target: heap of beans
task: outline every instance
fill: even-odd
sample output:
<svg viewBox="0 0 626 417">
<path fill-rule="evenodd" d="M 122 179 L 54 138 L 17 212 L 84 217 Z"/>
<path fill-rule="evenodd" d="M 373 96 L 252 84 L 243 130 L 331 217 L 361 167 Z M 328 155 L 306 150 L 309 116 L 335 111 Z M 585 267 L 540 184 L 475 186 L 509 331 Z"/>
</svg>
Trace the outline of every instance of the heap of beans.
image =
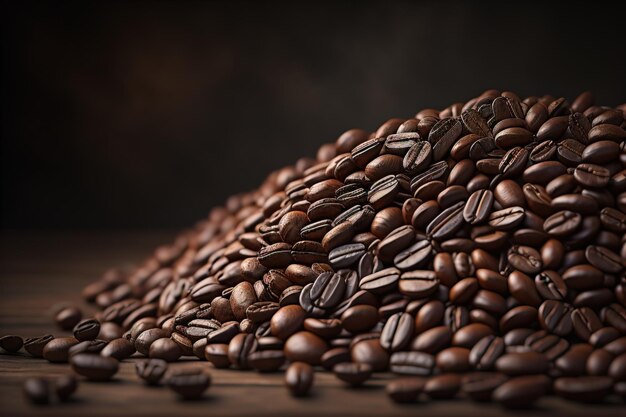
<svg viewBox="0 0 626 417">
<path fill-rule="evenodd" d="M 390 119 L 372 133 L 353 128 L 319 149 L 316 159 L 304 158 L 271 174 L 256 191 L 235 195 L 171 244 L 159 248 L 140 267 L 127 273 L 113 270 L 84 290 L 85 298 L 99 307 L 100 339 L 126 338 L 139 353 L 172 362 L 182 356 L 196 356 L 220 368 L 233 367 L 267 372 L 286 369 L 286 384 L 294 395 L 305 395 L 312 383 L 315 367 L 327 368 L 348 384 L 364 384 L 372 373 L 389 371 L 402 377 L 389 383 L 387 393 L 396 402 L 464 396 L 481 401 L 494 401 L 510 407 L 527 406 L 548 392 L 576 401 L 603 401 L 608 395 L 626 396 L 626 140 L 624 109 L 596 105 L 588 92 L 571 101 L 547 96 L 521 99 L 513 93 L 490 90 L 466 103 L 456 103 L 442 110 L 424 109 L 409 119 Z M 82 332 L 91 330 L 94 323 L 86 323 Z"/>
</svg>

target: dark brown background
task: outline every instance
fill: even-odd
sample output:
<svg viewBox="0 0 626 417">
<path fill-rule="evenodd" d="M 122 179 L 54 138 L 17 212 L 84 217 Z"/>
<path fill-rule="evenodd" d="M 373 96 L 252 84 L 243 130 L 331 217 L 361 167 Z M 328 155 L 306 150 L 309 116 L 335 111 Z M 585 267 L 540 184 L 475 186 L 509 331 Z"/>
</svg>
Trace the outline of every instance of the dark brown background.
<svg viewBox="0 0 626 417">
<path fill-rule="evenodd" d="M 344 129 L 357 126 L 372 129 L 391 116 L 411 116 L 422 107 L 439 107 L 474 96 L 489 87 L 512 90 L 524 95 L 549 93 L 572 98 L 585 89 L 593 90 L 600 103 L 615 105 L 626 101 L 623 18 L 610 4 L 593 2 L 583 7 L 571 3 L 497 2 L 328 3 L 144 2 L 44 2 L 19 1 L 2 3 L 2 115 L 0 224 L 3 229 L 28 228 L 156 228 L 188 226 L 232 192 L 253 188 L 268 171 L 314 152 L 321 143 L 335 139 Z"/>
</svg>

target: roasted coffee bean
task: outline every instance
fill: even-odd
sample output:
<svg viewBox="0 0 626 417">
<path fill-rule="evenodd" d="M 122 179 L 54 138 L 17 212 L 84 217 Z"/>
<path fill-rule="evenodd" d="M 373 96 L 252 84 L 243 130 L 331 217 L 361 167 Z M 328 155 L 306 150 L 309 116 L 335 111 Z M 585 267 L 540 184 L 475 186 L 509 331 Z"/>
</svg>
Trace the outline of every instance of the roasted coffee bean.
<svg viewBox="0 0 626 417">
<path fill-rule="evenodd" d="M 157 385 L 164 375 L 168 368 L 167 362 L 163 360 L 159 359 L 147 359 L 136 362 L 135 367 L 137 376 L 144 380 L 146 384 L 151 385 Z"/>
<path fill-rule="evenodd" d="M 501 356 L 496 360 L 495 365 L 496 370 L 512 376 L 517 375 L 541 374 L 547 372 L 549 365 L 548 360 L 544 354 L 532 351 L 527 352 L 507 353 Z"/>
<path fill-rule="evenodd" d="M 393 352 L 403 350 L 410 342 L 413 336 L 414 326 L 414 319 L 409 313 L 398 313 L 391 316 L 386 322 L 381 334 L 380 343 L 382 347 Z"/>
<path fill-rule="evenodd" d="M 73 330 L 74 326 L 78 324 L 82 317 L 82 312 L 78 308 L 74 307 L 66 307 L 57 312 L 55 316 L 55 320 L 57 324 L 61 329 L 66 330 Z"/>
<path fill-rule="evenodd" d="M 409 403 L 417 401 L 418 396 L 422 392 L 427 380 L 426 378 L 420 377 L 406 377 L 404 378 L 400 378 L 393 380 L 387 384 L 386 389 L 387 394 L 394 402 L 401 403 Z"/>
<path fill-rule="evenodd" d="M 546 375 L 528 375 L 526 376 L 520 376 L 510 379 L 502 384 L 492 392 L 492 399 L 506 407 L 511 408 L 527 408 L 532 407 L 533 403 L 549 391 L 551 385 L 551 381 Z"/>
<path fill-rule="evenodd" d="M 285 385 L 293 396 L 298 397 L 306 396 L 312 387 L 314 380 L 314 371 L 310 364 L 302 362 L 293 362 L 287 369 L 285 373 Z"/>
<path fill-rule="evenodd" d="M 53 335 L 48 334 L 48 335 L 30 338 L 26 338 L 23 345 L 24 349 L 32 356 L 38 358 L 43 357 L 43 350 L 47 343 L 54 339 Z"/>
<path fill-rule="evenodd" d="M 85 377 L 90 380 L 95 381 L 105 381 L 111 379 L 117 372 L 119 368 L 119 363 L 115 358 L 109 357 L 104 357 L 99 355 L 87 353 L 80 353 L 70 357 L 70 363 L 74 371 L 80 375 Z"/>
<path fill-rule="evenodd" d="M 443 119 L 436 123 L 430 131 L 428 137 L 428 141 L 432 146 L 432 156 L 434 161 L 440 161 L 446 156 L 454 143 L 458 138 L 462 131 L 462 122 L 458 119 L 448 118 L 450 119 Z"/>
<path fill-rule="evenodd" d="M 426 376 L 432 374 L 435 364 L 435 357 L 430 354 L 422 352 L 396 352 L 391 355 L 390 360 L 390 367 L 391 371 L 398 374 L 411 375 Z"/>
<path fill-rule="evenodd" d="M 69 400 L 78 387 L 78 382 L 76 378 L 70 375 L 64 375 L 57 377 L 54 381 L 54 389 L 57 396 L 61 402 L 65 402 Z"/>
<path fill-rule="evenodd" d="M 158 339 L 163 338 L 168 336 L 167 332 L 160 328 L 153 328 L 144 331 L 137 336 L 135 343 L 135 349 L 144 356 L 148 356 L 150 347 L 153 342 Z"/>
<path fill-rule="evenodd" d="M 311 364 L 312 365 L 319 365 L 321 361 L 321 357 L 328 347 L 325 341 L 309 331 L 301 331 L 290 336 L 286 341 L 284 349 L 286 358 L 291 361 L 299 361 Z"/>
<path fill-rule="evenodd" d="M 596 268 L 606 273 L 619 273 L 623 268 L 621 257 L 609 249 L 602 246 L 589 245 L 585 251 L 585 256 L 590 263 Z"/>
<path fill-rule="evenodd" d="M 424 270 L 413 270 L 401 274 L 398 286 L 400 293 L 412 298 L 425 298 L 437 291 L 439 284 L 437 277 L 434 271 Z"/>
<path fill-rule="evenodd" d="M 347 244 L 336 248 L 331 251 L 328 256 L 329 262 L 334 268 L 346 268 L 351 266 L 355 263 L 362 257 L 366 250 L 365 244 L 360 243 L 355 243 L 351 244 Z"/>
<path fill-rule="evenodd" d="M 285 361 L 285 356 L 282 350 L 278 349 L 274 350 L 269 349 L 269 350 L 256 351 L 249 354 L 247 360 L 248 364 L 251 368 L 261 372 L 274 372 L 281 368 Z"/>
<path fill-rule="evenodd" d="M 25 396 L 30 402 L 34 404 L 39 405 L 48 404 L 50 397 L 49 386 L 48 381 L 42 378 L 28 378 L 24 383 L 23 388 L 23 392 Z"/>
<path fill-rule="evenodd" d="M 149 352 L 149 357 L 151 358 L 162 359 L 168 362 L 172 362 L 177 360 L 183 353 L 183 350 L 177 342 L 169 338 L 161 338 L 156 340 L 150 345 Z M 191 350 L 191 346 L 186 346 L 186 350 Z"/>
<path fill-rule="evenodd" d="M 397 254 L 394 259 L 394 264 L 398 269 L 406 271 L 423 265 L 431 259 L 434 253 L 434 250 L 431 244 L 428 240 L 420 240 Z"/>
<path fill-rule="evenodd" d="M 567 377 L 557 378 L 554 382 L 554 392 L 558 395 L 573 401 L 586 402 L 598 402 L 611 392 L 613 383 L 611 378 L 596 376 L 582 376 L 580 377 Z"/>
<path fill-rule="evenodd" d="M 65 337 L 61 338 L 55 338 L 46 343 L 42 350 L 42 354 L 43 358 L 51 362 L 67 362 L 69 355 L 69 349 L 73 346 L 79 343 L 79 341 L 72 337 Z"/>
<path fill-rule="evenodd" d="M 423 390 L 426 395 L 434 399 L 445 399 L 452 398 L 456 395 L 460 388 L 462 379 L 461 375 L 453 373 L 446 373 L 438 375 L 429 378 L 425 385 Z"/>
<path fill-rule="evenodd" d="M 605 187 L 608 183 L 610 178 L 610 174 L 609 170 L 602 166 L 593 164 L 583 163 L 578 165 L 574 171 L 574 177 L 579 184 L 585 187 L 596 188 Z"/>
<path fill-rule="evenodd" d="M 563 302 L 554 300 L 545 300 L 538 309 L 539 318 L 539 322 L 543 328 L 551 333 L 561 336 L 566 336 L 571 332 L 573 327 L 571 315 L 571 307 Z"/>
<path fill-rule="evenodd" d="M 246 317 L 254 323 L 261 323 L 270 320 L 273 316 L 280 308 L 279 304 L 275 302 L 267 301 L 262 301 L 254 303 L 248 306 L 246 310 Z"/>
<path fill-rule="evenodd" d="M 341 319 L 343 328 L 352 333 L 360 333 L 371 329 L 379 320 L 378 310 L 374 307 L 369 305 L 357 305 L 347 309 L 341 316 Z"/>
<path fill-rule="evenodd" d="M 490 215 L 494 200 L 492 191 L 482 189 L 474 192 L 469 198 L 463 212 L 463 216 L 466 222 L 473 225 L 483 222 L 488 219 L 489 215 Z"/>
<path fill-rule="evenodd" d="M 343 299 L 346 288 L 346 283 L 344 278 L 338 274 L 330 272 L 324 272 L 318 276 L 312 285 L 310 291 L 310 299 L 312 304 L 317 307 L 323 309 L 329 309 L 338 305 Z"/>
<path fill-rule="evenodd" d="M 540 254 L 534 248 L 526 246 L 516 245 L 509 250 L 507 257 L 510 264 L 516 269 L 527 274 L 534 274 L 539 272 L 543 266 Z"/>
<path fill-rule="evenodd" d="M 372 375 L 372 367 L 368 364 L 364 363 L 344 362 L 335 365 L 332 370 L 336 377 L 353 386 L 357 386 L 362 384 Z"/>
<path fill-rule="evenodd" d="M 466 348 L 458 347 L 449 347 L 436 354 L 436 368 L 442 372 L 467 372 L 470 368 L 470 364 L 469 360 L 470 350 Z"/>
<path fill-rule="evenodd" d="M 490 370 L 494 368 L 496 360 L 504 353 L 505 345 L 502 338 L 491 335 L 481 339 L 474 345 L 469 353 L 469 363 L 475 370 Z"/>
<path fill-rule="evenodd" d="M 92 340 L 96 338 L 100 332 L 100 324 L 97 320 L 91 319 L 87 319 L 77 324 L 74 328 L 73 333 L 75 338 L 80 341 Z"/>
<path fill-rule="evenodd" d="M 240 369 L 249 369 L 248 359 L 249 355 L 256 350 L 257 344 L 254 334 L 239 333 L 230 342 L 228 346 L 228 358 L 231 364 L 232 365 Z"/>
<path fill-rule="evenodd" d="M 14 353 L 20 350 L 24 344 L 22 338 L 18 336 L 14 335 L 7 335 L 0 338 L 0 348 L 10 353 Z"/>
<path fill-rule="evenodd" d="M 535 277 L 535 285 L 538 293 L 544 298 L 550 300 L 557 300 L 561 301 L 566 299 L 567 295 L 567 286 L 559 274 L 553 271 L 543 271 Z"/>
<path fill-rule="evenodd" d="M 475 372 L 464 375 L 461 382 L 461 391 L 473 400 L 478 401 L 487 401 L 491 400 L 492 394 L 500 385 L 507 381 L 508 377 L 503 374 L 490 372 Z"/>
<path fill-rule="evenodd" d="M 556 368 L 563 375 L 575 376 L 584 375 L 586 371 L 586 365 L 588 358 L 593 351 L 593 347 L 591 345 L 584 343 L 580 343 L 570 347 L 570 349 L 555 360 L 554 364 Z"/>
<path fill-rule="evenodd" d="M 395 268 L 387 268 L 361 278 L 359 285 L 360 289 L 369 291 L 375 294 L 382 294 L 390 291 L 397 286 L 400 276 L 400 271 Z"/>
<path fill-rule="evenodd" d="M 493 212 L 487 218 L 489 226 L 490 226 L 497 230 L 506 230 L 514 228 L 518 225 L 523 221 L 525 216 L 525 212 L 523 208 L 515 206 Z"/>
<path fill-rule="evenodd" d="M 71 347 L 68 351 L 68 357 L 72 356 L 79 353 L 88 353 L 99 354 L 106 346 L 108 342 L 101 340 L 91 340 L 89 341 L 84 341 L 77 344 Z"/>
<path fill-rule="evenodd" d="M 219 368 L 228 368 L 230 365 L 230 361 L 228 357 L 228 344 L 222 343 L 214 343 L 210 344 L 207 344 L 204 351 L 204 355 L 207 361 L 209 361 L 214 367 Z"/>
<path fill-rule="evenodd" d="M 464 223 L 463 212 L 465 204 L 464 202 L 459 202 L 443 211 L 429 223 L 426 229 L 426 233 L 432 238 L 436 240 L 444 240 L 450 237 L 462 227 Z"/>
<path fill-rule="evenodd" d="M 359 340 L 358 337 L 353 340 L 350 350 L 352 362 L 363 364 L 369 364 L 374 372 L 381 372 L 387 370 L 389 363 L 389 354 L 380 344 L 379 339 L 380 333 L 369 333 L 371 334 L 361 335 Z"/>
<path fill-rule="evenodd" d="M 183 369 L 172 372 L 166 379 L 166 385 L 183 399 L 186 400 L 196 400 L 202 397 L 203 394 L 210 385 L 211 383 L 211 376 L 201 370 Z"/>
<path fill-rule="evenodd" d="M 410 174 L 416 174 L 424 170 L 432 160 L 432 149 L 431 144 L 427 141 L 422 141 L 420 140 L 413 144 L 405 155 L 403 161 L 403 167 L 406 172 Z"/>
</svg>

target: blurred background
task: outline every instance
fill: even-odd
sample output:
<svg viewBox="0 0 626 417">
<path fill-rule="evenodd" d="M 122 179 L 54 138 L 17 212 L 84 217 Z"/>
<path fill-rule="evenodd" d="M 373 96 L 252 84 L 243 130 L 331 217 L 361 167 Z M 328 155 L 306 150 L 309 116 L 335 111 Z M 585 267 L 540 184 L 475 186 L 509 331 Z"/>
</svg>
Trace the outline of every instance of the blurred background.
<svg viewBox="0 0 626 417">
<path fill-rule="evenodd" d="M 324 2 L 60 2 L 4 1 L 2 7 L 2 137 L 0 147 L 0 228 L 5 229 L 146 229 L 186 227 L 206 215 L 210 207 L 221 203 L 229 194 L 254 188 L 270 171 L 304 156 L 313 156 L 320 144 L 334 140 L 345 130 L 356 126 L 372 130 L 390 117 L 410 117 L 423 107 L 441 108 L 453 102 L 464 101 L 492 87 L 525 95 L 551 94 L 571 99 L 584 90 L 594 91 L 598 104 L 616 105 L 626 101 L 626 57 L 624 53 L 623 16 L 611 4 L 597 3 L 582 7 L 571 3 L 543 2 Z"/>
</svg>

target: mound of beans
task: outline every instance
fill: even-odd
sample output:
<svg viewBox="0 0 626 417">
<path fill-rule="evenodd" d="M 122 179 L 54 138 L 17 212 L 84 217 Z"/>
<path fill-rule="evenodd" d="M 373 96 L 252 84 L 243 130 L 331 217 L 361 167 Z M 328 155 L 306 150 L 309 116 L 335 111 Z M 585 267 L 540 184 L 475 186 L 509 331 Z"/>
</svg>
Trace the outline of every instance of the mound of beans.
<svg viewBox="0 0 626 417">
<path fill-rule="evenodd" d="M 592 402 L 626 397 L 626 129 L 624 106 L 613 108 L 597 105 L 589 92 L 572 101 L 548 96 L 521 99 L 513 93 L 490 90 L 466 103 L 456 103 L 442 110 L 425 109 L 408 119 L 390 119 L 373 132 L 353 128 L 319 149 L 315 159 L 304 158 L 269 175 L 256 191 L 234 195 L 170 244 L 162 247 L 134 271 L 110 271 L 84 290 L 84 297 L 99 307 L 100 339 L 125 338 L 143 355 L 172 362 L 187 355 L 212 362 L 215 367 L 270 371 L 286 370 L 286 387 L 295 396 L 307 395 L 316 369 L 326 368 L 348 385 L 363 385 L 376 372 L 390 372 L 399 376 L 387 385 L 388 397 L 398 402 L 464 397 L 479 401 L 494 401 L 508 407 L 526 407 L 548 393 L 575 401 Z M 81 326 L 81 335 L 93 330 L 93 322 Z"/>
</svg>

